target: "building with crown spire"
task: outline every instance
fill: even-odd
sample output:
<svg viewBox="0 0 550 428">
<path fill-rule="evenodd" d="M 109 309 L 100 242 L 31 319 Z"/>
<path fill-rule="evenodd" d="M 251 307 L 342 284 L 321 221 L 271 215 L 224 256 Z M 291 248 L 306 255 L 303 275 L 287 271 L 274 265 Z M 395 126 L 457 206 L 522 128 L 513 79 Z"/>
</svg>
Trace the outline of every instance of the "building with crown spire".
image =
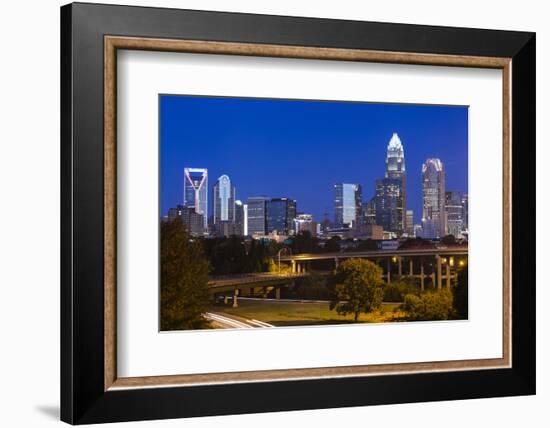
<svg viewBox="0 0 550 428">
<path fill-rule="evenodd" d="M 385 180 L 378 180 L 376 185 L 378 198 L 377 211 L 377 222 L 385 227 L 385 230 L 401 235 L 407 229 L 406 216 L 406 172 L 404 151 L 402 143 L 397 133 L 394 132 L 387 146 Z"/>
</svg>

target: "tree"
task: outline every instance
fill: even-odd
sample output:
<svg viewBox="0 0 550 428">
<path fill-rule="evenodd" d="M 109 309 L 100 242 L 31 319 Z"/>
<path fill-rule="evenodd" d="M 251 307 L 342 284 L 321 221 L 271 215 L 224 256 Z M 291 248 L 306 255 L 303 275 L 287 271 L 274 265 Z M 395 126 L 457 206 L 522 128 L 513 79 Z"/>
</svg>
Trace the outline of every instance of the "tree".
<svg viewBox="0 0 550 428">
<path fill-rule="evenodd" d="M 453 304 L 456 314 L 457 318 L 462 319 L 468 319 L 468 269 L 467 265 L 459 270 L 457 282 L 453 288 Z"/>
<path fill-rule="evenodd" d="M 406 249 L 435 248 L 435 244 L 432 241 L 424 239 L 420 237 L 415 237 L 417 238 L 408 238 L 403 242 L 399 245 L 399 249 Z"/>
<path fill-rule="evenodd" d="M 334 295 L 330 305 L 330 309 L 335 309 L 341 315 L 354 314 L 354 319 L 356 323 L 361 312 L 370 312 L 380 307 L 383 297 L 383 292 L 382 269 L 374 263 L 367 260 L 359 259 L 348 259 L 339 265 L 335 275 L 336 285 L 334 289 Z"/>
<path fill-rule="evenodd" d="M 378 245 L 377 241 L 373 240 L 369 238 L 369 239 L 364 240 L 360 241 L 360 242 L 357 247 L 357 251 L 374 251 L 378 250 Z"/>
<path fill-rule="evenodd" d="M 266 248 L 266 243 L 262 240 L 253 239 L 250 244 L 248 251 L 246 263 L 246 268 L 245 272 L 264 272 L 269 270 L 269 261 L 268 252 Z M 268 241 L 267 245 L 269 245 Z"/>
<path fill-rule="evenodd" d="M 209 264 L 204 254 L 202 245 L 199 241 L 191 239 L 184 225 L 179 218 L 169 222 L 162 222 L 161 227 L 161 255 L 160 259 L 161 281 L 161 330 L 177 330 L 201 328 L 208 325 L 208 321 L 204 319 L 203 314 L 207 309 L 209 298 L 207 286 L 208 282 Z"/>
<path fill-rule="evenodd" d="M 318 239 L 312 236 L 311 232 L 307 231 L 300 231 L 297 235 L 292 238 L 292 242 L 290 246 L 292 250 L 293 254 L 310 253 L 314 253 L 319 252 Z"/>
<path fill-rule="evenodd" d="M 419 296 L 414 294 L 406 294 L 402 307 L 408 314 L 409 320 L 418 321 L 447 320 L 451 318 L 453 314 L 453 297 L 451 292 L 446 289 L 424 293 Z"/>
<path fill-rule="evenodd" d="M 309 275 L 303 278 L 296 280 L 296 285 L 293 291 L 292 295 L 300 299 L 315 299 L 324 300 L 330 298 L 330 292 L 327 279 L 325 276 L 311 271 Z"/>
<path fill-rule="evenodd" d="M 456 245 L 457 243 L 455 236 L 451 234 L 447 235 L 442 238 L 441 239 L 441 243 L 445 245 Z"/>
<path fill-rule="evenodd" d="M 328 240 L 323 248 L 324 252 L 339 252 L 340 250 L 340 244 L 341 238 L 337 236 L 333 236 Z"/>
</svg>

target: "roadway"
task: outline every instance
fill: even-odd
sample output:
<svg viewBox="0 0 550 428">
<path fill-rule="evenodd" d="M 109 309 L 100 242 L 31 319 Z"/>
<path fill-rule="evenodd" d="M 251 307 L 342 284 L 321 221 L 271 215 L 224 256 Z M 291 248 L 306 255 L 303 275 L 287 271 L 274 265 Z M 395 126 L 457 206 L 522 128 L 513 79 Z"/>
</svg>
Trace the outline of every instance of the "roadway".
<svg viewBox="0 0 550 428">
<path fill-rule="evenodd" d="M 208 287 L 218 289 L 226 287 L 231 287 L 237 285 L 244 285 L 249 284 L 257 286 L 274 284 L 275 283 L 285 282 L 292 279 L 306 276 L 306 273 L 289 273 L 267 272 L 262 272 L 256 273 L 230 275 L 213 277 L 209 278 Z"/>
<path fill-rule="evenodd" d="M 425 249 L 404 249 L 368 251 L 332 252 L 334 253 L 306 253 L 294 255 L 288 255 L 279 257 L 281 262 L 319 260 L 357 258 L 374 258 L 391 257 L 395 256 L 404 257 L 433 256 L 437 255 L 442 256 L 456 256 L 468 254 L 468 246 L 461 246 L 459 247 L 445 247 Z"/>
<path fill-rule="evenodd" d="M 247 329 L 252 328 L 274 328 L 275 326 L 258 320 L 252 319 L 248 319 L 231 315 L 223 314 L 212 312 L 208 312 L 205 314 L 205 318 L 212 322 L 216 328 L 228 329 L 237 328 L 243 328 Z"/>
</svg>

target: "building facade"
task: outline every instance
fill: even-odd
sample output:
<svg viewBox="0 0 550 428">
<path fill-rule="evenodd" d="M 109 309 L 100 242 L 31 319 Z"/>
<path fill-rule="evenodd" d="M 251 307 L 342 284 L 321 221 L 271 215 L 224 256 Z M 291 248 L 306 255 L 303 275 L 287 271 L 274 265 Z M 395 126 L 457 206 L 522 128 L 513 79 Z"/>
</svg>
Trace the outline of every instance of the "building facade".
<svg viewBox="0 0 550 428">
<path fill-rule="evenodd" d="M 194 208 L 196 214 L 202 215 L 203 219 L 203 226 L 205 230 L 207 229 L 208 211 L 208 170 L 204 168 L 184 168 L 184 206 L 191 208 Z"/>
<path fill-rule="evenodd" d="M 318 227 L 318 223 L 313 220 L 313 215 L 311 214 L 301 213 L 296 215 L 296 217 L 294 220 L 294 228 L 295 234 L 299 234 L 301 232 L 309 232 L 313 237 L 317 236 Z"/>
<path fill-rule="evenodd" d="M 414 214 L 413 210 L 406 210 L 406 217 L 405 215 L 406 220 L 405 227 L 405 231 L 408 237 L 413 237 L 414 235 Z"/>
<path fill-rule="evenodd" d="M 237 233 L 235 234 L 242 236 L 248 236 L 248 205 L 244 204 L 239 200 L 235 200 L 235 222 Z"/>
<path fill-rule="evenodd" d="M 444 166 L 440 159 L 434 158 L 426 160 L 422 167 L 422 185 L 423 203 L 422 222 L 423 230 L 422 234 L 424 238 L 429 239 L 441 238 L 447 234 L 447 225 L 445 205 L 445 175 Z"/>
<path fill-rule="evenodd" d="M 376 198 L 374 197 L 369 200 L 369 201 L 362 204 L 361 224 L 365 225 L 369 225 L 376 224 Z"/>
<path fill-rule="evenodd" d="M 335 220 L 335 227 L 339 228 L 347 226 L 348 227 L 355 227 L 360 217 L 362 200 L 361 186 L 359 184 L 339 183 L 334 185 L 334 189 L 335 193 L 334 198 Z"/>
<path fill-rule="evenodd" d="M 235 186 L 232 185 L 230 178 L 226 175 L 221 175 L 213 186 L 213 224 L 215 225 L 221 222 L 235 223 L 235 201 L 236 191 Z"/>
<path fill-rule="evenodd" d="M 274 233 L 281 235 L 289 235 L 293 233 L 294 229 L 294 220 L 296 217 L 296 201 L 289 198 L 284 197 L 282 198 L 273 198 L 267 201 L 266 206 L 266 221 L 267 233 Z"/>
<path fill-rule="evenodd" d="M 397 133 L 393 133 L 387 147 L 385 178 L 392 179 L 396 179 L 401 181 L 400 188 L 400 196 L 397 198 L 395 210 L 397 211 L 396 216 L 401 218 L 396 224 L 395 230 L 391 230 L 399 235 L 405 232 L 407 223 L 406 216 L 407 185 L 404 149 L 401 141 Z"/>
<path fill-rule="evenodd" d="M 464 216 L 463 197 L 463 193 L 458 191 L 446 191 L 445 196 L 445 206 L 447 221 L 447 233 L 452 235 L 456 238 L 461 238 L 464 227 Z"/>
<path fill-rule="evenodd" d="M 247 235 L 254 236 L 262 236 L 267 234 L 266 215 L 266 206 L 269 199 L 265 197 L 249 197 L 247 201 Z"/>
<path fill-rule="evenodd" d="M 168 210 L 167 221 L 173 221 L 176 219 L 180 219 L 185 226 L 190 235 L 195 236 L 199 236 L 204 235 L 206 230 L 204 226 L 204 215 L 196 213 L 195 208 L 182 205 L 178 205 L 176 208 L 171 208 Z"/>
<path fill-rule="evenodd" d="M 386 178 L 376 180 L 375 197 L 375 212 L 376 224 L 382 226 L 384 231 L 391 232 L 399 236 L 403 233 L 402 190 L 402 180 L 398 178 L 394 179 L 390 178 Z"/>
<path fill-rule="evenodd" d="M 468 194 L 463 192 L 462 197 L 463 217 L 463 229 L 464 233 L 469 231 L 468 220 Z"/>
</svg>

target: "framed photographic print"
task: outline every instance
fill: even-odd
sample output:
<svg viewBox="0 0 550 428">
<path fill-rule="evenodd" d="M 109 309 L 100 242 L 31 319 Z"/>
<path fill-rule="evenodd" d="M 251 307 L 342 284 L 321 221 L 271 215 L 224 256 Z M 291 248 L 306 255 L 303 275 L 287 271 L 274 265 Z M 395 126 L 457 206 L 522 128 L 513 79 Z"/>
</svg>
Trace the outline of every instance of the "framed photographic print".
<svg viewBox="0 0 550 428">
<path fill-rule="evenodd" d="M 535 394 L 534 167 L 535 147 L 535 35 L 531 33 L 75 3 L 61 8 L 62 248 L 61 354 L 62 420 L 74 424 Z"/>
</svg>

